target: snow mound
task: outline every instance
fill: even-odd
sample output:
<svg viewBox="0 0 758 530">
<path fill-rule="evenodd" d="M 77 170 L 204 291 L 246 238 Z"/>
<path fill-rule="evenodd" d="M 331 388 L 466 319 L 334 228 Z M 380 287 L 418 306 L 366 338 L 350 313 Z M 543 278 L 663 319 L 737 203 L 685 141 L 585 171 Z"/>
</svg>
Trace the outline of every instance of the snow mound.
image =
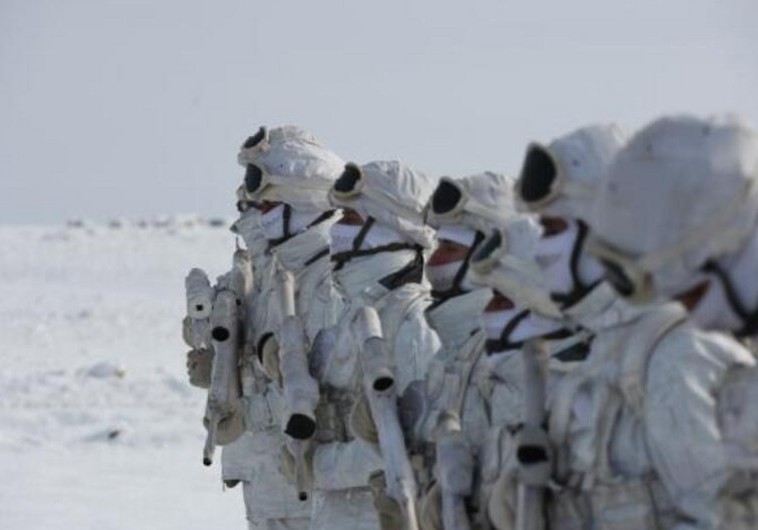
<svg viewBox="0 0 758 530">
<path fill-rule="evenodd" d="M 240 494 L 222 495 L 218 468 L 206 469 L 200 465 L 204 432 L 201 421 L 205 402 L 204 393 L 189 386 L 185 373 L 185 346 L 181 339 L 181 320 L 184 310 L 183 278 L 192 266 L 201 266 L 214 276 L 228 270 L 235 244 L 227 220 L 206 220 L 193 216 L 176 216 L 144 221 L 116 220 L 102 224 L 75 220 L 63 226 L 0 226 L 0 293 L 0 335 L 5 339 L 0 374 L 0 466 L 15 479 L 0 482 L 0 525 L 3 529 L 54 528 L 89 528 L 96 529 L 245 527 Z"/>
</svg>

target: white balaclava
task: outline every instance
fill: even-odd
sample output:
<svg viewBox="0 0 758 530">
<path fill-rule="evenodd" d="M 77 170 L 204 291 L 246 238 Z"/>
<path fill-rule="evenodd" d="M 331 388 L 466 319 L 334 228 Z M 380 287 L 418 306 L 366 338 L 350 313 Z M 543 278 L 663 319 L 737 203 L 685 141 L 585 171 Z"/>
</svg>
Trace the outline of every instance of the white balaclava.
<svg viewBox="0 0 758 530">
<path fill-rule="evenodd" d="M 426 220 L 428 224 L 438 230 L 437 237 L 439 241 L 449 241 L 471 248 L 468 257 L 445 264 L 433 265 L 427 264 L 425 270 L 436 297 L 443 299 L 471 290 L 471 286 L 465 285 L 465 275 L 471 253 L 479 242 L 493 230 L 503 225 L 508 218 L 516 214 L 515 202 L 513 193 L 514 179 L 501 174 L 486 172 L 454 180 L 448 177 L 442 177 L 426 207 Z"/>
<path fill-rule="evenodd" d="M 390 290 L 395 280 L 402 282 L 402 278 L 389 276 L 396 274 L 420 281 L 423 272 L 422 252 L 431 248 L 435 232 L 423 223 L 423 209 L 434 187 L 430 178 L 424 174 L 394 161 L 378 161 L 363 165 L 347 164 L 342 174 L 329 191 L 329 197 L 332 207 L 352 209 L 364 218 L 364 224 L 359 226 L 346 225 L 338 223 L 332 226 L 330 241 L 332 259 L 335 263 L 334 277 L 336 282 L 350 297 L 379 281 L 388 280 L 385 286 Z"/>
<path fill-rule="evenodd" d="M 491 353 L 517 348 L 526 340 L 537 337 L 544 337 L 565 328 L 561 310 L 551 298 L 550 288 L 542 271 L 534 259 L 542 233 L 542 228 L 535 217 L 527 214 L 513 217 L 507 221 L 501 229 L 492 233 L 479 247 L 472 257 L 467 277 L 472 285 L 491 288 L 511 300 L 515 306 L 510 309 L 485 312 L 483 316 L 483 325 L 489 340 L 488 348 Z"/>
<path fill-rule="evenodd" d="M 659 295 L 670 297 L 686 292 L 705 280 L 711 280 L 708 292 L 693 314 L 706 327 L 725 327 L 738 330 L 751 318 L 755 327 L 758 296 L 758 284 L 755 280 L 758 211 L 758 134 L 737 117 L 729 116 L 702 119 L 686 116 L 660 118 L 638 132 L 615 158 L 601 187 L 591 220 L 594 236 L 592 246 L 617 279 L 637 279 L 620 289 L 633 299 L 644 300 Z M 613 255 L 620 255 L 622 262 L 613 259 Z"/>
<path fill-rule="evenodd" d="M 516 188 L 518 199 L 521 207 L 545 217 L 562 218 L 569 227 L 559 234 L 543 237 L 537 245 L 534 258 L 544 271 L 553 298 L 564 307 L 569 307 L 579 301 L 602 277 L 602 268 L 597 261 L 586 253 L 584 247 L 587 234 L 587 217 L 608 165 L 624 143 L 624 134 L 615 124 L 584 127 L 552 141 L 547 147 L 534 143 L 529 146 Z"/>
<path fill-rule="evenodd" d="M 260 215 L 260 225 L 266 237 L 273 245 L 279 244 L 310 227 L 332 209 L 327 198 L 329 188 L 342 171 L 345 163 L 336 155 L 327 149 L 311 134 L 295 127 L 288 126 L 269 130 L 263 127 L 243 144 L 238 157 L 239 163 L 247 169 L 243 186 L 247 200 L 254 203 L 277 202 L 283 203 Z"/>
</svg>

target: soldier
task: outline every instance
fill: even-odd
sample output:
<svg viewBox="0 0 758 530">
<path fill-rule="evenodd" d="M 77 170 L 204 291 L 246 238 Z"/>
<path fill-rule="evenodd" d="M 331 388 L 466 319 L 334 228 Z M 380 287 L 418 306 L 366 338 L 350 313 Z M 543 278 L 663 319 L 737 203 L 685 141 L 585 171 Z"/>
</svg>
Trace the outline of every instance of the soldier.
<svg viewBox="0 0 758 530">
<path fill-rule="evenodd" d="M 426 380 L 424 413 L 417 426 L 415 449 L 425 454 L 428 462 L 435 454 L 434 483 L 425 479 L 424 527 L 468 528 L 473 520 L 484 525 L 485 513 L 478 513 L 480 498 L 474 492 L 481 489 L 481 465 L 487 441 L 495 425 L 512 427 L 522 421 L 523 389 L 519 351 L 525 341 L 537 336 L 566 335 L 561 322 L 541 317 L 489 288 L 473 286 L 466 275 L 471 257 L 484 237 L 512 217 L 525 217 L 516 213 L 513 195 L 513 179 L 489 172 L 454 180 L 446 177 L 441 179 L 427 207 L 427 222 L 438 230 L 439 244 L 426 266 L 436 303 L 427 310 L 427 319 L 442 339 L 442 348 L 430 365 Z M 427 447 L 436 443 L 436 452 Z"/>
<path fill-rule="evenodd" d="M 551 528 L 647 529 L 652 528 L 715 528 L 718 524 L 717 493 L 730 476 L 715 410 L 715 398 L 729 369 L 754 363 L 748 352 L 723 337 L 705 334 L 692 327 L 678 303 L 634 308 L 618 298 L 608 286 L 586 276 L 579 279 L 595 283 L 580 297 L 556 290 L 556 277 L 545 277 L 550 292 L 569 295 L 557 297 L 565 317 L 594 333 L 587 360 L 562 377 L 551 390 L 548 431 L 554 455 L 554 493 L 549 509 Z M 544 147 L 529 147 L 518 189 L 521 198 L 532 210 L 559 214 L 563 223 L 548 223 L 546 229 L 565 228 L 565 217 L 581 218 L 591 205 L 592 196 L 615 150 L 607 147 L 620 144 L 613 129 L 593 127 L 579 130 Z M 546 251 L 542 244 L 534 248 L 534 258 L 551 276 L 556 273 L 555 263 L 566 263 L 561 269 L 577 269 L 586 247 L 575 243 Z M 559 281 L 567 286 L 566 277 L 579 276 L 574 272 Z"/>
<path fill-rule="evenodd" d="M 288 453 L 282 454 L 284 446 L 293 441 L 281 432 L 292 427 L 285 417 L 291 410 L 286 378 L 281 375 L 288 368 L 279 363 L 294 338 L 294 347 L 306 352 L 319 332 L 335 323 L 342 310 L 341 299 L 332 287 L 328 254 L 330 228 L 337 216 L 327 200 L 327 192 L 345 164 L 336 155 L 326 149 L 309 133 L 293 127 L 270 129 L 262 128 L 242 146 L 238 160 L 246 169 L 241 201 L 257 210 L 259 227 L 251 229 L 247 214 L 236 224 L 241 234 L 254 233 L 245 239 L 254 245 L 265 238 L 265 261 L 257 272 L 259 289 L 255 301 L 248 339 L 253 346 L 254 355 L 243 368 L 250 377 L 246 407 L 247 433 L 238 443 L 223 452 L 224 476 L 225 481 L 242 481 L 248 519 L 269 528 L 308 528 L 311 509 L 310 500 L 301 500 L 296 489 L 293 460 Z M 289 274 L 294 280 L 294 310 L 302 325 L 302 335 L 285 338 L 281 282 L 284 274 Z M 314 417 L 305 417 L 304 422 L 315 421 Z M 307 360 L 303 358 L 303 365 L 307 370 Z"/>
<path fill-rule="evenodd" d="M 728 331 L 741 338 L 755 338 L 758 328 L 758 283 L 755 276 L 758 269 L 758 136 L 741 120 L 729 116 L 707 119 L 681 116 L 660 118 L 641 130 L 616 157 L 597 198 L 590 249 L 605 265 L 608 280 L 621 295 L 638 304 L 660 296 L 677 299 L 685 305 L 695 322 L 704 328 Z M 758 522 L 758 503 L 756 493 L 756 448 L 758 444 L 758 418 L 754 402 L 758 393 L 758 373 L 751 358 L 739 364 L 732 361 L 739 351 L 735 346 L 729 356 L 714 356 L 699 342 L 694 349 L 686 352 L 679 369 L 688 379 L 688 386 L 702 391 L 698 399 L 685 399 L 672 384 L 667 392 L 680 399 L 675 416 L 669 416 L 675 404 L 661 408 L 656 420 L 682 423 L 693 415 L 689 410 L 699 407 L 716 435 L 720 435 L 726 447 L 726 455 L 712 440 L 713 450 L 700 452 L 709 464 L 688 464 L 695 469 L 685 476 L 693 486 L 699 478 L 705 482 L 699 488 L 714 528 L 754 528 Z M 675 429 L 668 433 L 660 432 L 657 442 L 663 444 L 665 435 L 675 441 Z M 698 446 L 699 438 L 688 438 L 688 445 Z M 672 457 L 668 465 L 683 465 Z M 729 341 L 722 338 L 722 348 L 729 348 Z"/>
<path fill-rule="evenodd" d="M 594 218 L 596 253 L 607 266 L 608 278 L 620 294 L 633 300 L 644 301 L 659 295 L 680 300 L 688 307 L 694 320 L 706 329 L 730 330 L 740 337 L 755 337 L 758 333 L 758 282 L 754 281 L 758 263 L 758 141 L 754 131 L 735 118 L 698 119 L 689 117 L 667 117 L 655 121 L 638 134 L 633 142 L 616 157 L 599 197 Z"/>
<path fill-rule="evenodd" d="M 357 325 L 356 316 L 368 309 L 378 315 L 381 323 L 377 332 L 382 335 L 393 363 L 393 388 L 401 396 L 413 382 L 423 378 L 429 360 L 439 347 L 439 341 L 424 319 L 424 311 L 432 302 L 428 285 L 423 282 L 424 251 L 430 249 L 433 242 L 433 230 L 423 224 L 423 207 L 433 188 L 428 177 L 397 162 L 374 162 L 363 165 L 347 164 L 329 194 L 333 206 L 343 208 L 343 217 L 331 230 L 331 256 L 334 280 L 349 305 L 338 326 L 322 336 L 314 362 L 314 371 L 327 393 L 345 396 L 351 402 L 358 401 L 351 416 L 352 428 L 356 435 L 372 444 L 387 438 L 383 432 L 377 433 L 367 401 L 358 398 L 364 394 L 365 382 L 364 360 L 365 332 Z M 385 450 L 400 451 L 404 440 L 400 437 L 396 446 L 382 448 L 383 461 L 367 457 L 374 452 L 364 441 L 354 440 L 348 444 L 323 444 L 316 448 L 313 461 L 315 493 L 314 528 L 378 528 L 379 522 L 371 504 L 376 505 L 383 528 L 395 527 L 402 499 L 393 498 L 395 469 L 389 469 L 385 477 L 377 473 L 372 474 L 371 484 L 377 499 L 366 485 L 371 473 L 382 469 L 389 460 Z M 397 421 L 397 406 L 393 401 L 388 413 Z"/>
</svg>

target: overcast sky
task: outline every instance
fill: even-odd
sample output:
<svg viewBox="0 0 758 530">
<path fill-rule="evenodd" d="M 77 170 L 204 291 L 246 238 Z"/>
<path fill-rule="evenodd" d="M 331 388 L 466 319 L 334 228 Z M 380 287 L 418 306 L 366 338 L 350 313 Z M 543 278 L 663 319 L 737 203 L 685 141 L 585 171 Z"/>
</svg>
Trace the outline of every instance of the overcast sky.
<svg viewBox="0 0 758 530">
<path fill-rule="evenodd" d="M 529 139 L 548 139 L 589 122 L 613 120 L 633 129 L 662 113 L 687 111 L 699 114 L 738 111 L 758 125 L 758 3 L 753 0 L 694 0 L 448 1 L 436 0 L 364 2 L 353 0 L 0 0 L 0 223 L 56 222 L 75 217 L 103 219 L 189 212 L 231 215 L 242 170 L 235 164 L 238 145 L 260 125 L 294 124 L 309 129 L 346 160 L 397 159 L 433 174 L 461 175 L 488 169 L 514 174 Z"/>
</svg>

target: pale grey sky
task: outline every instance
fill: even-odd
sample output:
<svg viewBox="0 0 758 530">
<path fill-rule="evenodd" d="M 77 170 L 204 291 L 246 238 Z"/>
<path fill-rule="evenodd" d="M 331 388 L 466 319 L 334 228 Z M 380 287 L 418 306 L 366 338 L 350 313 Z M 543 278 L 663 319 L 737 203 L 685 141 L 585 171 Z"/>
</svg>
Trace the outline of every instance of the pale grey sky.
<svg viewBox="0 0 758 530">
<path fill-rule="evenodd" d="M 613 119 L 632 129 L 665 112 L 741 112 L 758 126 L 758 3 L 753 0 L 683 0 L 459 1 L 436 0 L 364 2 L 353 0 L 0 0 L 0 223 L 56 222 L 75 217 L 102 219 L 176 213 L 233 214 L 234 189 L 242 177 L 235 156 L 241 141 L 260 125 L 294 124 L 309 129 L 345 159 L 359 161 L 394 157 L 430 173 L 460 175 L 487 169 L 515 173 L 527 140 L 547 139 L 589 122 Z"/>
</svg>

